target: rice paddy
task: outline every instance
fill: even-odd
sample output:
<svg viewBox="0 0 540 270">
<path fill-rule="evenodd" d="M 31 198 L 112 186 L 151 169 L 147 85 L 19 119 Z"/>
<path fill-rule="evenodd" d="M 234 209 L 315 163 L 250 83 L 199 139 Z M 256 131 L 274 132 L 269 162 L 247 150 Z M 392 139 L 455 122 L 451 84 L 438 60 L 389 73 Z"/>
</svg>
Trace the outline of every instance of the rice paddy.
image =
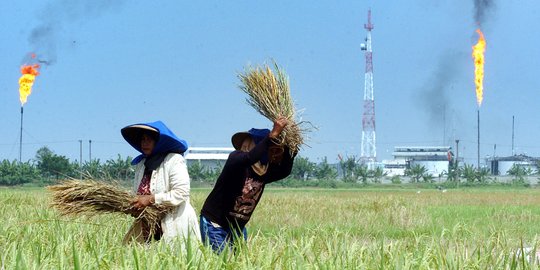
<svg viewBox="0 0 540 270">
<path fill-rule="evenodd" d="M 0 269 L 277 269 L 523 269 L 538 268 L 535 253 L 539 243 L 540 221 L 540 189 L 477 188 L 454 190 L 378 189 L 338 190 L 312 189 L 267 189 L 248 226 L 248 242 L 239 246 L 236 251 L 217 255 L 202 244 L 191 244 L 155 242 L 148 245 L 135 244 L 124 245 L 121 240 L 134 219 L 126 215 L 112 213 L 89 217 L 63 217 L 50 204 L 51 194 L 43 188 L 18 188 L 14 189 L 0 189 Z M 192 189 L 192 203 L 199 210 L 210 189 Z"/>
</svg>

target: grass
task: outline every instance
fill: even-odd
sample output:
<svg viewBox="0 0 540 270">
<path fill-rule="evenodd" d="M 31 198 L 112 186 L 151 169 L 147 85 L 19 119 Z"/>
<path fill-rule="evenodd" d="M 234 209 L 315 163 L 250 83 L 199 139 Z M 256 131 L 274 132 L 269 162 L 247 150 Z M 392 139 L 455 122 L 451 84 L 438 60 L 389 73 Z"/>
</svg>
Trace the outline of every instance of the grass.
<svg viewBox="0 0 540 270">
<path fill-rule="evenodd" d="M 43 189 L 0 189 L 0 269 L 275 269 L 523 269 L 538 268 L 538 263 L 518 254 L 534 252 L 539 242 L 540 222 L 540 189 L 456 189 L 445 192 L 423 189 L 378 189 L 374 187 L 366 190 L 267 189 L 248 226 L 249 239 L 247 245 L 241 245 L 237 253 L 218 256 L 203 245 L 183 245 L 177 242 L 170 245 L 160 242 L 147 245 L 122 245 L 122 238 L 133 218 L 120 214 L 106 214 L 91 218 L 64 218 L 48 205 L 51 196 Z M 210 189 L 192 189 L 192 203 L 199 210 Z"/>
</svg>

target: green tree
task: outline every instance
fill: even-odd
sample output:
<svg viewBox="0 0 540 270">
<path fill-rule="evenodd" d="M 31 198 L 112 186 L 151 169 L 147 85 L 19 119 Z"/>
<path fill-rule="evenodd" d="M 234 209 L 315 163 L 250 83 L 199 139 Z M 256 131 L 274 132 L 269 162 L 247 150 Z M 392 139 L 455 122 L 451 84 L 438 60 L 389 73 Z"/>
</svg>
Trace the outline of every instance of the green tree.
<svg viewBox="0 0 540 270">
<path fill-rule="evenodd" d="M 477 180 L 481 183 L 486 183 L 490 178 L 491 173 L 489 169 L 487 168 L 479 168 L 481 169 L 477 170 Z"/>
<path fill-rule="evenodd" d="M 127 157 L 123 160 L 119 154 L 118 155 L 116 160 L 107 160 L 102 168 L 111 179 L 109 180 L 117 180 L 128 181 L 134 177 L 134 170 L 131 164 L 132 159 L 131 157 Z"/>
<path fill-rule="evenodd" d="M 461 168 L 459 168 L 454 165 L 452 165 L 449 169 L 448 173 L 446 173 L 448 182 L 449 181 L 452 181 L 458 183 L 456 182 L 460 182 L 459 175 L 460 177 L 461 172 Z"/>
<path fill-rule="evenodd" d="M 206 177 L 205 173 L 205 169 L 201 162 L 197 160 L 198 161 L 190 162 L 188 165 L 188 172 L 191 179 L 191 180 L 198 181 L 204 181 Z"/>
<path fill-rule="evenodd" d="M 102 165 L 101 164 L 99 159 L 92 159 L 91 161 L 87 161 L 83 163 L 81 170 L 83 178 L 88 179 L 95 179 L 110 180 L 111 178 L 104 169 Z"/>
<path fill-rule="evenodd" d="M 531 168 L 526 168 L 517 164 L 514 164 L 508 172 L 509 175 L 513 176 L 512 182 L 515 184 L 525 184 L 525 178 L 526 176 L 531 174 L 532 172 Z"/>
<path fill-rule="evenodd" d="M 314 173 L 315 169 L 315 165 L 312 161 L 311 163 L 308 158 L 302 157 L 296 157 L 290 174 L 292 178 L 300 180 L 308 180 Z"/>
<path fill-rule="evenodd" d="M 358 171 L 357 166 L 358 166 L 356 158 L 354 156 L 352 157 L 348 157 L 345 160 L 341 159 L 339 163 L 340 168 L 341 168 L 343 179 L 344 182 L 357 182 L 358 178 L 358 174 L 357 176 Z"/>
<path fill-rule="evenodd" d="M 419 164 L 413 164 L 415 165 L 411 166 L 405 170 L 405 175 L 411 177 L 411 182 L 415 183 L 420 181 L 427 173 L 427 169 L 423 166 Z"/>
<path fill-rule="evenodd" d="M 461 169 L 458 166 L 458 162 L 456 159 L 452 158 L 452 160 L 449 164 L 448 168 L 448 172 L 443 174 L 446 174 L 447 178 L 447 180 L 457 182 L 461 181 L 459 179 Z"/>
<path fill-rule="evenodd" d="M 477 171 L 474 167 L 474 166 L 466 163 L 461 172 L 462 177 L 464 177 L 468 183 L 474 183 L 477 178 Z"/>
<path fill-rule="evenodd" d="M 210 168 L 211 167 L 207 167 L 203 170 L 204 172 L 204 179 L 208 182 L 215 182 L 221 173 L 224 165 L 220 163 L 217 163 L 214 167 Z"/>
<path fill-rule="evenodd" d="M 370 173 L 373 179 L 373 182 L 376 183 L 381 183 L 381 179 L 385 176 L 387 175 L 387 174 L 382 167 L 376 167 L 375 169 L 371 170 L 371 173 Z"/>
<path fill-rule="evenodd" d="M 338 174 L 336 169 L 328 163 L 327 159 L 328 158 L 324 157 L 323 161 L 315 167 L 314 172 L 313 171 L 315 178 L 316 178 L 320 180 L 334 180 L 336 179 Z"/>
<path fill-rule="evenodd" d="M 429 174 L 424 174 L 422 177 L 423 182 L 427 183 L 431 183 L 435 181 L 432 179 L 434 179 L 433 175 Z"/>
<path fill-rule="evenodd" d="M 72 175 L 73 175 L 73 169 L 69 161 L 69 159 L 64 156 L 54 154 L 51 150 L 46 147 L 43 147 L 38 150 L 36 154 L 37 166 L 41 173 L 44 178 L 51 178 L 58 179 Z"/>
<path fill-rule="evenodd" d="M 393 176 L 392 176 L 390 180 L 391 180 L 392 184 L 400 184 L 402 183 L 401 179 L 399 175 L 395 175 Z"/>
<path fill-rule="evenodd" d="M 221 173 L 223 166 L 221 163 L 218 163 L 214 166 L 210 167 L 203 164 L 199 159 L 195 161 L 190 161 L 188 164 L 188 172 L 190 176 L 191 180 L 198 181 L 215 182 Z"/>
<path fill-rule="evenodd" d="M 356 164 L 356 165 L 353 171 L 353 177 L 355 182 L 359 180 L 361 180 L 361 182 L 365 184 L 368 182 L 369 178 L 373 176 L 373 171 L 368 169 L 368 166 L 365 164 Z"/>
<path fill-rule="evenodd" d="M 21 163 L 14 161 L 3 160 L 0 164 L 0 185 L 9 185 L 9 186 L 22 184 L 36 181 L 40 178 L 38 169 L 29 162 Z"/>
</svg>

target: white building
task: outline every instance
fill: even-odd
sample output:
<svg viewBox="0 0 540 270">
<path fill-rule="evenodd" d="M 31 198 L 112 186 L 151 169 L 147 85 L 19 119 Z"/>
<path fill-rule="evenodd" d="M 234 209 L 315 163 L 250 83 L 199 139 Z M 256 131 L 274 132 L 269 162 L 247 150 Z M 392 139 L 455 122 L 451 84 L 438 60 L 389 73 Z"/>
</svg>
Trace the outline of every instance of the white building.
<svg viewBox="0 0 540 270">
<path fill-rule="evenodd" d="M 405 173 L 406 168 L 407 164 L 405 160 L 397 160 L 393 159 L 395 160 L 383 160 L 383 162 L 382 162 L 384 165 L 383 169 L 386 175 L 391 177 L 394 176 L 403 176 Z"/>
<path fill-rule="evenodd" d="M 395 160 L 385 161 L 385 171 L 389 176 L 398 175 L 404 175 L 405 169 L 417 165 L 424 166 L 427 170 L 427 173 L 433 176 L 438 176 L 443 173 L 447 173 L 449 168 L 449 162 L 452 158 L 451 147 L 447 146 L 400 146 L 395 148 L 392 154 Z"/>
<path fill-rule="evenodd" d="M 522 167 L 526 169 L 530 169 L 532 173 L 538 172 L 537 161 L 540 159 L 531 157 L 524 155 L 513 155 L 515 156 L 503 157 L 496 157 L 490 160 L 491 166 L 491 173 L 494 175 L 509 175 L 508 171 L 515 165 L 516 166 Z"/>
<path fill-rule="evenodd" d="M 188 165 L 193 162 L 200 162 L 204 166 L 208 168 L 217 168 L 222 167 L 225 163 L 230 153 L 234 151 L 235 149 L 231 147 L 190 147 L 186 152 L 185 157 Z"/>
</svg>

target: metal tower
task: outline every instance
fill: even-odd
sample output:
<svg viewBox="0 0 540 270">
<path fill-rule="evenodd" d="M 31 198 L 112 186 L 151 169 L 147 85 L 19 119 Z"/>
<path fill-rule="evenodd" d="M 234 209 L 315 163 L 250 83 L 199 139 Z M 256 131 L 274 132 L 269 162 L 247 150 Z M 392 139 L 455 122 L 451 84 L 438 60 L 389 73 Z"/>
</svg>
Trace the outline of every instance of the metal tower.
<svg viewBox="0 0 540 270">
<path fill-rule="evenodd" d="M 364 103 L 363 107 L 362 128 L 361 158 L 360 159 L 362 163 L 369 164 L 376 161 L 376 143 L 375 120 L 375 110 L 373 82 L 372 46 L 371 43 L 371 30 L 375 27 L 371 22 L 371 9 L 368 12 L 368 23 L 363 25 L 367 31 L 366 44 L 361 44 L 361 49 L 365 51 L 366 66 L 365 73 Z"/>
</svg>

